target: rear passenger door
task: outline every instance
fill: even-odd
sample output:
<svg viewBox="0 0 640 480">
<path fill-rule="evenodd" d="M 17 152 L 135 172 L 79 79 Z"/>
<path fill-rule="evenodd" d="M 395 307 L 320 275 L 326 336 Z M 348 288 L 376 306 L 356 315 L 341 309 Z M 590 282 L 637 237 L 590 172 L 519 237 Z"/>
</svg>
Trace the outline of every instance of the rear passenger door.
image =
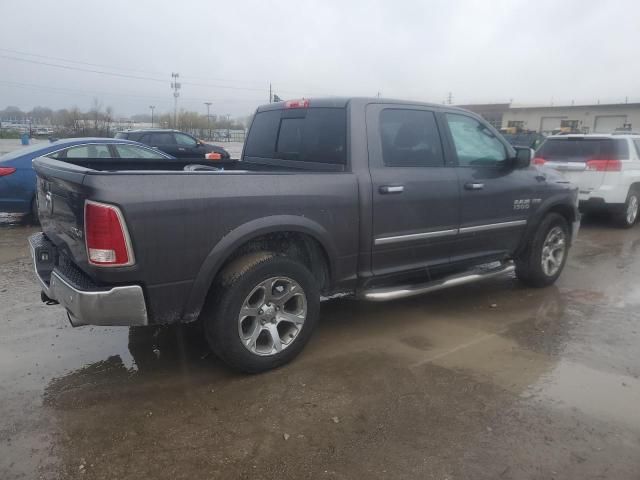
<svg viewBox="0 0 640 480">
<path fill-rule="evenodd" d="M 461 197 L 460 228 L 452 256 L 452 261 L 463 261 L 485 257 L 489 260 L 497 259 L 509 254 L 518 246 L 526 225 L 530 212 L 541 199 L 532 197 L 534 188 L 539 181 L 533 168 L 515 169 L 509 159 L 513 153 L 508 145 L 500 139 L 486 123 L 470 115 L 455 112 L 442 114 L 443 122 L 448 133 L 447 139 L 451 156 L 455 159 Z"/>
<path fill-rule="evenodd" d="M 372 193 L 373 213 L 372 266 L 374 275 L 383 275 L 416 270 L 426 270 L 431 266 L 448 264 L 451 251 L 451 241 L 457 234 L 459 213 L 459 188 L 454 166 L 446 162 L 441 138 L 434 111 L 422 107 L 373 104 L 368 106 L 366 117 L 368 137 L 369 165 L 373 188 Z"/>
</svg>

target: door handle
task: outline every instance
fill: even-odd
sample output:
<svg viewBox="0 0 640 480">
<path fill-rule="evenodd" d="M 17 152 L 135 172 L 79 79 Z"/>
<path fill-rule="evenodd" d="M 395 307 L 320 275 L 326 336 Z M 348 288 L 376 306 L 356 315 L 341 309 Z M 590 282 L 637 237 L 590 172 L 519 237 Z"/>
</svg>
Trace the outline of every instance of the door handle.
<svg viewBox="0 0 640 480">
<path fill-rule="evenodd" d="M 383 186 L 379 186 L 379 192 L 382 194 L 393 194 L 402 193 L 404 190 L 404 186 L 400 185 L 387 185 Z"/>
<path fill-rule="evenodd" d="M 481 190 L 484 188 L 484 184 L 483 183 L 479 183 L 469 182 L 470 183 L 465 183 L 464 187 L 468 190 Z"/>
<path fill-rule="evenodd" d="M 185 148 L 178 148 L 179 151 L 185 151 Z"/>
</svg>

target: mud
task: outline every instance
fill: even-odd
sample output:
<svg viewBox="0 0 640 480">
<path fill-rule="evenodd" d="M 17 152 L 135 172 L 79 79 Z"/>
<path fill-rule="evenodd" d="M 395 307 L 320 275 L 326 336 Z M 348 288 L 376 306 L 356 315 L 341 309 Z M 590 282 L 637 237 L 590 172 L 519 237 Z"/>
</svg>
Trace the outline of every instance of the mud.
<svg viewBox="0 0 640 480">
<path fill-rule="evenodd" d="M 88 479 L 299 478 L 367 479 L 640 479 L 640 266 L 640 226 L 624 232 L 599 221 L 586 223 L 559 284 L 544 290 L 525 289 L 511 276 L 390 304 L 370 304 L 341 299 L 323 303 L 320 326 L 304 353 L 287 367 L 255 377 L 231 373 L 208 350 L 197 330 L 191 327 L 150 329 L 70 327 L 61 309 L 41 304 L 28 257 L 26 237 L 37 228 L 21 225 L 19 219 L 0 221 L 0 479 Z"/>
</svg>

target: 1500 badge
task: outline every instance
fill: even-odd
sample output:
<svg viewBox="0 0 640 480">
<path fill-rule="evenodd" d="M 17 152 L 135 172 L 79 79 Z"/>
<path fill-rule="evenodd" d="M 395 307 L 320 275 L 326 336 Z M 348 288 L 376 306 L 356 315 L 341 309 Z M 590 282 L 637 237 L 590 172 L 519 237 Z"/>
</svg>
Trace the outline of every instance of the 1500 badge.
<svg viewBox="0 0 640 480">
<path fill-rule="evenodd" d="M 516 210 L 524 210 L 529 209 L 531 204 L 531 200 L 529 199 L 516 199 L 518 200 L 514 200 L 513 209 Z"/>
</svg>

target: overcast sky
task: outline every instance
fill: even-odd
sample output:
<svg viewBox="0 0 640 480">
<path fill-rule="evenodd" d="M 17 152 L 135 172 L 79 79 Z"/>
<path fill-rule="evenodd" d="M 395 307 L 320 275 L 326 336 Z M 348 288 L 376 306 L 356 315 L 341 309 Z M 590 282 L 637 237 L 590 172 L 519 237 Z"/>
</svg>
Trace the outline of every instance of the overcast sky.
<svg viewBox="0 0 640 480">
<path fill-rule="evenodd" d="M 212 112 L 243 116 L 268 100 L 269 82 L 282 98 L 337 95 L 381 96 L 441 102 L 452 92 L 454 103 L 507 102 L 530 104 L 606 102 L 640 101 L 640 64 L 638 50 L 640 35 L 640 1 L 539 0 L 484 1 L 422 0 L 336 0 L 304 1 L 184 0 L 177 2 L 137 0 L 30 0 L 26 2 L 0 0 L 0 108 L 10 104 L 26 109 L 36 106 L 88 108 L 94 97 L 114 108 L 117 116 L 148 112 L 151 104 L 158 106 L 156 112 L 172 110 L 171 72 L 179 72 L 182 85 L 179 107 L 205 111 L 204 101 L 213 101 Z"/>
</svg>

